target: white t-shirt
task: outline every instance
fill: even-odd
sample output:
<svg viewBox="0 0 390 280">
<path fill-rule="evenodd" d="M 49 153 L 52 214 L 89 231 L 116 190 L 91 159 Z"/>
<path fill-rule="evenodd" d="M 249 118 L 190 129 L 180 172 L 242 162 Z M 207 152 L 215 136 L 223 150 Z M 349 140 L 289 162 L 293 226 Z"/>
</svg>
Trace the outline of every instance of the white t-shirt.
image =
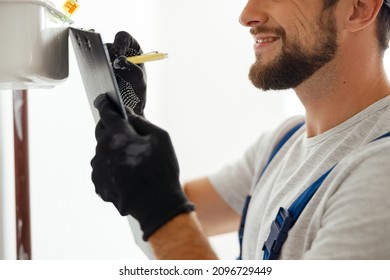
<svg viewBox="0 0 390 280">
<path fill-rule="evenodd" d="M 300 117 L 291 118 L 280 126 L 275 132 L 263 134 L 238 162 L 225 167 L 219 172 L 209 177 L 216 190 L 232 208 L 241 213 L 246 195 L 251 192 L 252 196 L 247 215 L 243 243 L 243 259 L 263 259 L 262 247 L 269 234 L 270 226 L 280 207 L 288 208 L 303 191 L 331 167 L 337 164 L 307 205 L 295 225 L 290 230 L 286 241 L 283 246 L 279 259 L 390 259 L 390 137 L 371 142 L 374 139 L 390 131 L 390 95 L 380 100 L 343 123 L 315 137 L 306 138 L 305 125 L 299 129 L 284 145 L 271 162 L 257 184 L 257 180 L 274 147 L 284 134 L 304 118 Z"/>
</svg>

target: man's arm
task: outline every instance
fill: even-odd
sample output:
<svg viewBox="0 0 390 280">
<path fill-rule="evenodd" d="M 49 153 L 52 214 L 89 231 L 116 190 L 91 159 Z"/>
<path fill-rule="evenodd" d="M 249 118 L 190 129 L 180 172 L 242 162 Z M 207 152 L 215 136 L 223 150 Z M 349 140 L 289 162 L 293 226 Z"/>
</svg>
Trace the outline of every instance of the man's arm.
<svg viewBox="0 0 390 280">
<path fill-rule="evenodd" d="M 195 204 L 196 208 L 197 216 L 205 232 L 206 236 L 210 236 L 234 231 L 238 229 L 240 220 L 240 215 L 229 206 L 215 190 L 208 178 L 204 177 L 199 179 L 188 182 L 184 186 L 184 191 L 189 200 Z"/>
<path fill-rule="evenodd" d="M 149 241 L 152 246 L 155 255 L 157 259 L 167 260 L 171 259 L 213 260 L 217 259 L 217 257 L 204 234 L 194 212 L 178 215 L 169 221 L 150 236 Z"/>
</svg>

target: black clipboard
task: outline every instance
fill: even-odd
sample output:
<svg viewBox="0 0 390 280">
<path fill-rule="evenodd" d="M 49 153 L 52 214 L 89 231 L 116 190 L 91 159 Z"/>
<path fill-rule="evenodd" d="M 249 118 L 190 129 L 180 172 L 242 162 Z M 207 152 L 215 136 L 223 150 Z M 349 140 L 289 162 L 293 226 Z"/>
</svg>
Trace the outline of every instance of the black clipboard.
<svg viewBox="0 0 390 280">
<path fill-rule="evenodd" d="M 93 116 L 96 123 L 99 121 L 100 117 L 98 111 L 94 106 L 93 103 L 97 96 L 105 92 L 114 102 L 117 106 L 119 111 L 124 118 L 128 119 L 124 105 L 121 98 L 120 93 L 111 64 L 107 48 L 103 43 L 100 34 L 90 30 L 85 30 L 71 27 L 69 32 L 78 65 Z M 134 236 L 134 241 L 141 249 L 149 259 L 154 259 L 154 255 L 148 242 L 143 241 L 142 234 L 139 224 L 135 219 L 128 215 L 129 224 Z"/>
<path fill-rule="evenodd" d="M 113 102 L 117 105 L 119 113 L 126 119 L 127 119 L 126 111 L 121 98 L 120 93 L 111 64 L 107 48 L 103 43 L 100 34 L 93 31 L 70 27 L 69 30 L 69 35 L 71 39 L 74 51 L 82 79 L 95 122 L 97 123 L 100 118 L 99 114 L 93 103 L 97 96 L 101 94 L 106 93 Z"/>
</svg>

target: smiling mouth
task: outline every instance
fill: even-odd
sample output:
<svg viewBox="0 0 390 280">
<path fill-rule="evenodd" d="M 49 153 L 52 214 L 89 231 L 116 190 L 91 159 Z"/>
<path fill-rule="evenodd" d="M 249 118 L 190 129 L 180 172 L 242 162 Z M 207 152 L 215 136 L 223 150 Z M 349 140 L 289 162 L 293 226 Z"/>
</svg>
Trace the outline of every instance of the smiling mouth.
<svg viewBox="0 0 390 280">
<path fill-rule="evenodd" d="M 259 38 L 255 39 L 255 43 L 258 44 L 273 42 L 279 39 L 276 37 L 267 37 L 265 38 Z"/>
</svg>

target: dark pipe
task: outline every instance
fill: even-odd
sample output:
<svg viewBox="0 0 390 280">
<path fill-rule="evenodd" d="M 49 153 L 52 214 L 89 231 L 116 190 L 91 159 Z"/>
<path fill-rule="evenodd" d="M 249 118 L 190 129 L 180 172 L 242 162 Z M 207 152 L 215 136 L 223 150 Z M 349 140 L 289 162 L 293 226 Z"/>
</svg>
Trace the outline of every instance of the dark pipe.
<svg viewBox="0 0 390 280">
<path fill-rule="evenodd" d="M 16 209 L 16 218 L 17 260 L 29 260 L 32 258 L 31 249 L 30 210 L 29 185 L 29 160 L 28 137 L 28 117 L 27 94 L 27 90 L 13 90 L 14 128 L 14 146 L 15 168 L 15 187 Z"/>
</svg>

